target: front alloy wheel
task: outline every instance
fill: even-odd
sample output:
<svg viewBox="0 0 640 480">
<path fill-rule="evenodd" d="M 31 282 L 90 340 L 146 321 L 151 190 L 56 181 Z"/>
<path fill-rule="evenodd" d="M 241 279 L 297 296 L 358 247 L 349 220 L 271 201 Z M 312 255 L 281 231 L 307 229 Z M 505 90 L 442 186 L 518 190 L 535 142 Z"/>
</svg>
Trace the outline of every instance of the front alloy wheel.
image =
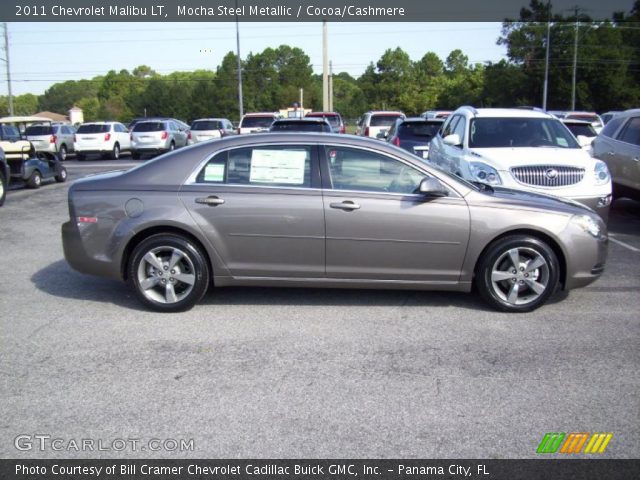
<svg viewBox="0 0 640 480">
<path fill-rule="evenodd" d="M 187 310 L 200 300 L 206 291 L 209 283 L 209 270 L 207 261 L 200 247 L 184 237 L 166 234 L 168 235 L 155 235 L 145 240 L 135 248 L 129 266 L 129 278 L 139 299 L 148 306 L 159 311 L 170 312 Z"/>
<path fill-rule="evenodd" d="M 487 302 L 502 311 L 523 312 L 531 311 L 542 305 L 556 289 L 559 279 L 559 269 L 557 257 L 551 248 L 545 243 L 533 237 L 523 236 L 511 236 L 500 240 L 490 246 L 478 269 L 477 276 L 477 284 L 480 293 Z"/>
</svg>

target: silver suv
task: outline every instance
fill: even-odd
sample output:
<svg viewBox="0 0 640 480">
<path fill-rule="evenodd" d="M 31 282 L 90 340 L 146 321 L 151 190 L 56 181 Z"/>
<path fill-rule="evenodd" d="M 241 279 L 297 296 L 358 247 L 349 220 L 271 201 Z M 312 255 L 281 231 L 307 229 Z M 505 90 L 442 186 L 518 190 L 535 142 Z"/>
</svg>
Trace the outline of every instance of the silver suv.
<svg viewBox="0 0 640 480">
<path fill-rule="evenodd" d="M 633 109 L 615 115 L 605 126 L 598 137 L 593 140 L 592 147 L 593 155 L 597 158 L 606 162 L 612 174 L 615 196 L 628 196 L 640 200 L 640 109 Z"/>
<path fill-rule="evenodd" d="M 59 123 L 52 123 L 50 124 L 35 124 L 27 127 L 24 134 L 27 140 L 32 143 L 36 151 L 43 151 L 57 154 L 60 160 L 64 161 L 69 153 L 74 151 L 74 138 L 75 130 L 73 126 Z"/>
<path fill-rule="evenodd" d="M 177 148 L 184 147 L 187 143 L 187 129 L 174 120 L 157 120 L 153 121 L 144 121 L 136 123 L 130 135 L 131 143 L 131 154 L 133 159 L 138 159 L 144 154 L 157 154 L 173 150 Z"/>
<path fill-rule="evenodd" d="M 557 196 L 578 201 L 597 211 L 603 219 L 607 220 L 611 199 L 611 179 L 606 163 L 593 158 L 582 148 L 576 139 L 557 117 L 538 110 L 461 107 L 452 114 L 431 142 L 428 160 L 433 165 L 472 181 Z"/>
</svg>

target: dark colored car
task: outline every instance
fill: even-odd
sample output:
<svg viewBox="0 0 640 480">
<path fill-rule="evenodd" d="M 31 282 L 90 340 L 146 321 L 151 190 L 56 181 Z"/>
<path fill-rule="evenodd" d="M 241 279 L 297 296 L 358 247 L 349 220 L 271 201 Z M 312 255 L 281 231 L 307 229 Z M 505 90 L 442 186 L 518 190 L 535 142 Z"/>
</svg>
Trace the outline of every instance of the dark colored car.
<svg viewBox="0 0 640 480">
<path fill-rule="evenodd" d="M 607 230 L 601 218 L 587 207 L 550 196 L 497 187 L 479 186 L 427 165 L 410 153 L 377 140 L 348 135 L 269 133 L 228 137 L 172 152 L 125 172 L 112 172 L 77 180 L 68 191 L 70 220 L 61 227 L 65 256 L 71 266 L 84 273 L 127 280 L 142 303 L 161 312 L 186 310 L 199 301 L 213 283 L 214 287 L 237 286 L 335 287 L 470 291 L 474 286 L 488 303 L 501 311 L 526 312 L 543 305 L 558 287 L 569 289 L 589 285 L 603 273 L 607 251 Z"/>
<path fill-rule="evenodd" d="M 327 133 L 332 133 L 332 127 L 324 118 L 306 118 L 294 119 L 280 119 L 273 122 L 269 129 L 269 132 L 304 132 Z"/>
<path fill-rule="evenodd" d="M 331 126 L 333 133 L 343 134 L 346 133 L 345 125 L 342 118 L 340 114 L 336 112 L 311 112 L 304 116 L 307 118 L 323 118 L 328 121 Z"/>
<path fill-rule="evenodd" d="M 422 158 L 427 158 L 431 139 L 437 134 L 445 119 L 435 118 L 428 119 L 420 117 L 413 117 L 415 118 L 398 119 L 389 130 L 386 138 L 387 142 L 402 148 Z"/>
</svg>

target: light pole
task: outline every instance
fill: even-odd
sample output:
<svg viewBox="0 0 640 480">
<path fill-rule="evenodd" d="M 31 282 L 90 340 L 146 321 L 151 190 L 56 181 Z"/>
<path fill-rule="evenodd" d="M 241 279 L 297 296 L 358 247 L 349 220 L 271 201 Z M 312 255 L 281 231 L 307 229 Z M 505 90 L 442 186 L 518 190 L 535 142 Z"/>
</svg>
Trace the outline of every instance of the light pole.
<svg viewBox="0 0 640 480">
<path fill-rule="evenodd" d="M 6 66 L 6 70 L 8 90 L 8 97 L 9 115 L 12 116 L 14 115 L 13 99 L 12 92 L 11 78 L 10 67 L 10 54 L 9 50 L 8 29 L 7 22 L 3 23 L 4 29 L 4 42 L 5 46 L 4 49 L 6 54 L 6 58 L 4 59 Z"/>
<path fill-rule="evenodd" d="M 551 7 L 550 0 L 548 0 L 547 5 L 547 12 L 548 16 L 547 21 L 546 47 L 545 60 L 545 72 L 543 90 L 543 102 L 542 106 L 543 110 L 547 110 L 548 83 L 549 69 L 550 43 L 550 33 Z"/>
<path fill-rule="evenodd" d="M 242 120 L 243 114 L 243 101 L 242 78 L 242 73 L 240 51 L 239 23 L 238 16 L 238 0 L 235 0 L 236 22 L 236 32 L 237 54 L 237 59 L 238 81 L 238 89 L 239 111 L 239 121 Z"/>
</svg>

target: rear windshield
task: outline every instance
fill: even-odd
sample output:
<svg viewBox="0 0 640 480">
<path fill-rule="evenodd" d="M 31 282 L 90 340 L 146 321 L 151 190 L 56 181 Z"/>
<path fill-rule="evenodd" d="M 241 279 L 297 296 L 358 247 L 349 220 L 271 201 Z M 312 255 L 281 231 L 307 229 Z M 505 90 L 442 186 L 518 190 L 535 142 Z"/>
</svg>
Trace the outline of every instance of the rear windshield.
<svg viewBox="0 0 640 480">
<path fill-rule="evenodd" d="M 165 126 L 163 122 L 140 122 L 135 125 L 133 131 L 136 132 L 152 132 L 165 130 Z"/>
<path fill-rule="evenodd" d="M 589 137 L 594 137 L 598 135 L 592 125 L 586 124 L 585 125 L 579 124 L 570 124 L 566 125 L 572 133 L 576 136 L 581 135 Z"/>
<path fill-rule="evenodd" d="M 34 125 L 28 126 L 25 130 L 25 135 L 29 136 L 48 135 L 52 134 L 54 129 L 49 125 Z"/>
<path fill-rule="evenodd" d="M 293 122 L 282 122 L 274 123 L 271 127 L 271 131 L 285 131 L 308 132 L 322 132 L 327 131 L 329 127 L 322 123 L 310 122 L 305 122 L 295 121 Z"/>
<path fill-rule="evenodd" d="M 104 124 L 84 124 L 79 127 L 76 133 L 82 134 L 85 133 L 105 133 L 110 131 L 110 125 Z"/>
<path fill-rule="evenodd" d="M 415 122 L 413 123 L 405 122 L 400 125 L 398 135 L 401 138 L 408 138 L 417 137 L 430 139 L 436 135 L 442 124 L 438 123 Z"/>
<path fill-rule="evenodd" d="M 197 121 L 192 123 L 191 130 L 209 131 L 212 130 L 218 130 L 223 128 L 220 121 Z"/>
<path fill-rule="evenodd" d="M 390 126 L 402 115 L 373 115 L 370 120 L 370 126 Z"/>
<path fill-rule="evenodd" d="M 249 117 L 243 117 L 241 124 L 241 128 L 269 128 L 274 121 L 274 117 L 270 116 L 253 116 Z"/>
<path fill-rule="evenodd" d="M 329 122 L 331 126 L 339 126 L 340 124 L 340 117 L 337 115 L 333 115 L 315 114 L 311 113 L 311 114 L 306 115 L 306 117 L 315 118 L 323 118 Z"/>
</svg>

